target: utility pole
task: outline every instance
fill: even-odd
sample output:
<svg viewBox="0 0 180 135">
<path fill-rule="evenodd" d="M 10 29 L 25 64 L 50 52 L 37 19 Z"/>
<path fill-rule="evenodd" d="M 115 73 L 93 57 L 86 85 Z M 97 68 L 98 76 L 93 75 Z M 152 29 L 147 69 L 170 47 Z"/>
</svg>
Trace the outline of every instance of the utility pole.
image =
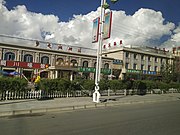
<svg viewBox="0 0 180 135">
<path fill-rule="evenodd" d="M 105 15 L 105 9 L 109 8 L 109 4 L 107 4 L 106 0 L 101 0 L 100 19 L 100 24 L 99 22 L 100 28 L 100 32 L 98 36 L 99 36 L 98 44 L 97 55 L 96 69 L 95 80 L 95 92 L 93 94 L 93 102 L 99 103 L 100 99 L 100 95 L 99 90 L 100 89 L 99 84 L 101 76 L 102 56 L 102 48 L 104 37 L 104 31 Z M 111 0 L 112 3 L 115 3 L 119 0 Z"/>
<path fill-rule="evenodd" d="M 106 0 L 101 0 L 101 4 L 100 15 L 100 25 L 99 23 L 100 27 L 100 32 L 98 36 L 99 36 L 98 44 L 97 55 L 96 69 L 95 80 L 95 92 L 93 94 L 93 102 L 94 102 L 98 103 L 100 98 L 99 87 L 99 85 L 101 70 L 102 54 L 102 50 L 103 38 L 103 32 L 104 22 L 104 18 L 105 8 L 103 6 L 106 2 Z"/>
</svg>

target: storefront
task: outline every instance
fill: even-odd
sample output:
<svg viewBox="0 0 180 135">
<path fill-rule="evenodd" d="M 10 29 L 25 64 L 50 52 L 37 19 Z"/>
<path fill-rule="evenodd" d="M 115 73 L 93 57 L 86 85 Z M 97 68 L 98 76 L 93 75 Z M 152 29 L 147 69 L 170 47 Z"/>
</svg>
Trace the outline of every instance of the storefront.
<svg viewBox="0 0 180 135">
<path fill-rule="evenodd" d="M 33 74 L 36 74 L 42 72 L 40 71 L 48 67 L 48 64 L 34 63 L 28 62 L 12 61 L 0 60 L 0 66 L 2 71 L 9 73 L 16 71 L 17 72 L 21 75 L 22 74 L 28 78 L 28 79 L 32 78 Z M 46 76 L 42 74 L 47 74 L 47 70 L 46 73 L 40 73 L 44 76 Z"/>
</svg>

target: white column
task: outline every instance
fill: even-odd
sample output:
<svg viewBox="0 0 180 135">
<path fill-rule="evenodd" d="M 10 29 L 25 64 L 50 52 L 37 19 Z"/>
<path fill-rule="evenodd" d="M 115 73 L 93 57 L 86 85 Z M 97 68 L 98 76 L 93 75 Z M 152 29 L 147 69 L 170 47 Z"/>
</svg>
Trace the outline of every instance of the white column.
<svg viewBox="0 0 180 135">
<path fill-rule="evenodd" d="M 58 78 L 58 70 L 56 70 L 55 73 L 55 79 Z"/>
<path fill-rule="evenodd" d="M 70 81 L 74 80 L 73 79 L 73 71 L 71 71 L 70 74 Z"/>
</svg>

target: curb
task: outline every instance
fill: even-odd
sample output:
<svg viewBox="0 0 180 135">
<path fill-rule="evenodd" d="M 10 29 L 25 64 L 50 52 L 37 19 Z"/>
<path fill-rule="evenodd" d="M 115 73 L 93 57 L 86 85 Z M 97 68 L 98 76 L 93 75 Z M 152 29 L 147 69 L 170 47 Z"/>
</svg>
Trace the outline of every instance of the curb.
<svg viewBox="0 0 180 135">
<path fill-rule="evenodd" d="M 164 102 L 173 101 L 177 101 L 180 99 L 166 99 L 164 100 L 153 100 L 135 101 L 113 102 L 97 103 L 89 104 L 85 105 L 69 106 L 62 107 L 46 108 L 33 109 L 21 110 L 17 110 L 2 112 L 0 112 L 0 118 L 3 117 L 13 116 L 24 115 L 29 115 L 43 113 L 55 112 L 70 111 L 86 109 L 101 108 L 116 106 L 121 105 L 139 104 L 151 103 Z"/>
</svg>

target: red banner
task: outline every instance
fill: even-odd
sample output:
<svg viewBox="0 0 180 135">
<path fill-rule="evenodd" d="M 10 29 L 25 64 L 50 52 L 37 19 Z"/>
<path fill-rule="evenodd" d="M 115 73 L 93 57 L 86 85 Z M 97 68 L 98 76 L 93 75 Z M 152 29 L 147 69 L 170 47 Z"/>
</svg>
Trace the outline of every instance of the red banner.
<svg viewBox="0 0 180 135">
<path fill-rule="evenodd" d="M 45 66 L 49 64 L 34 63 L 28 62 L 11 61 L 1 60 L 0 61 L 0 66 L 8 67 L 12 67 L 25 68 L 41 69 L 44 69 L 48 66 Z"/>
</svg>

